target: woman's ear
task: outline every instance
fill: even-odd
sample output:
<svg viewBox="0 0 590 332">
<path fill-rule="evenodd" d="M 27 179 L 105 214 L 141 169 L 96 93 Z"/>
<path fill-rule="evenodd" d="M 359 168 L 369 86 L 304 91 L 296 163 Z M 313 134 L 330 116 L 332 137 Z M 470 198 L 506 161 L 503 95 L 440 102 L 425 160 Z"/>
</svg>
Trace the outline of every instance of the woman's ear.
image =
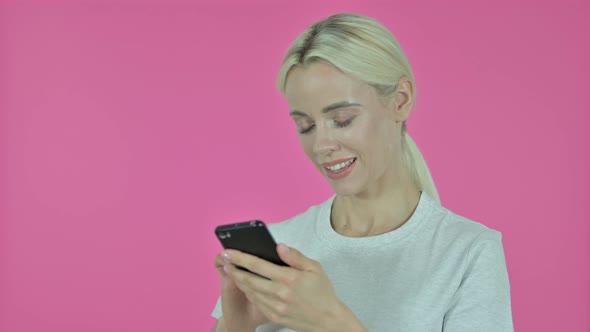
<svg viewBox="0 0 590 332">
<path fill-rule="evenodd" d="M 398 122 L 402 122 L 406 120 L 409 116 L 411 112 L 413 107 L 414 97 L 414 85 L 410 79 L 404 76 L 402 76 L 397 83 L 391 99 L 390 108 L 393 113 L 394 119 Z"/>
</svg>

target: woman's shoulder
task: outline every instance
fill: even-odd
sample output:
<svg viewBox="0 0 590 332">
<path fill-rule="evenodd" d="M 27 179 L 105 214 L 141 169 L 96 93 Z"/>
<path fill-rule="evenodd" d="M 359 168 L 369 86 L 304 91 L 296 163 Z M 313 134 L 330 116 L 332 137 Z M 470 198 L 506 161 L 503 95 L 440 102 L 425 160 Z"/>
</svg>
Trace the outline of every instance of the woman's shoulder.
<svg viewBox="0 0 590 332">
<path fill-rule="evenodd" d="M 502 233 L 498 230 L 492 228 L 483 221 L 473 219 L 459 214 L 446 207 L 440 205 L 433 201 L 429 201 L 431 212 L 430 217 L 426 221 L 427 224 L 431 224 L 427 228 L 436 233 L 438 236 L 447 238 L 450 240 L 461 240 L 472 241 L 476 239 L 480 241 L 484 240 L 501 241 L 502 237 Z"/>
<path fill-rule="evenodd" d="M 332 196 L 322 202 L 310 206 L 302 212 L 285 220 L 270 224 L 268 226 L 273 236 L 294 235 L 313 231 L 316 221 L 321 218 L 327 211 L 329 212 L 331 208 L 332 202 L 335 196 Z"/>
</svg>

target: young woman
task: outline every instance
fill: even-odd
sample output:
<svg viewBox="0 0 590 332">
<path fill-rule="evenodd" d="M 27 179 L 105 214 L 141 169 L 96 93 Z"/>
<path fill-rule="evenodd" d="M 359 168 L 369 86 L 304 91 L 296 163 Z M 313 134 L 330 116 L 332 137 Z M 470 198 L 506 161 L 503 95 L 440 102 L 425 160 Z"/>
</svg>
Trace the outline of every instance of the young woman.
<svg viewBox="0 0 590 332">
<path fill-rule="evenodd" d="M 286 96 L 303 150 L 333 188 L 335 195 L 324 202 L 289 220 L 269 226 L 278 243 L 277 251 L 288 267 L 278 266 L 253 256 L 228 249 L 216 257 L 215 264 L 221 280 L 221 297 L 212 315 L 218 319 L 213 331 L 446 331 L 513 331 L 509 283 L 500 232 L 457 215 L 440 205 L 437 192 L 425 162 L 406 130 L 406 121 L 411 113 L 416 94 L 414 78 L 410 66 L 397 41 L 385 27 L 371 18 L 354 14 L 338 14 L 316 23 L 303 32 L 288 50 L 278 75 L 277 88 Z M 243 266 L 256 274 L 237 269 L 236 265 Z"/>
</svg>

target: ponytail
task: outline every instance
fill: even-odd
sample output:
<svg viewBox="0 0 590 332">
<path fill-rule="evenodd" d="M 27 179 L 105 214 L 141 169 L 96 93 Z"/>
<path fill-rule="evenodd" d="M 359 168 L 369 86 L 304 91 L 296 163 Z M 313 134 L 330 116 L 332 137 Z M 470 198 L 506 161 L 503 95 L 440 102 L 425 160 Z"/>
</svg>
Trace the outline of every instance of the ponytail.
<svg viewBox="0 0 590 332">
<path fill-rule="evenodd" d="M 425 161 L 417 146 L 411 137 L 405 131 L 405 122 L 404 125 L 404 129 L 402 132 L 402 146 L 404 161 L 406 166 L 419 189 L 424 191 L 439 204 L 441 204 L 439 196 L 432 177 Z"/>
</svg>

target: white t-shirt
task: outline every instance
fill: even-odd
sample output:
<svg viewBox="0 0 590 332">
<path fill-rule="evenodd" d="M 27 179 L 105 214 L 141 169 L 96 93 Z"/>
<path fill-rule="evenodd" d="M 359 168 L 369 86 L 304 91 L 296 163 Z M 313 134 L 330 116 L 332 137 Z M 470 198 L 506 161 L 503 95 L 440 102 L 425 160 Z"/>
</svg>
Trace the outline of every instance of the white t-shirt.
<svg viewBox="0 0 590 332">
<path fill-rule="evenodd" d="M 310 207 L 307 211 L 283 222 L 270 225 L 269 229 L 277 242 L 282 242 L 297 249 L 310 258 L 319 261 L 335 288 L 340 299 L 346 304 L 369 331 L 384 332 L 430 332 L 434 331 L 459 332 L 513 331 L 509 280 L 500 233 L 481 224 L 457 215 L 437 203 L 423 191 L 418 205 L 410 219 L 400 227 L 390 232 L 375 236 L 358 238 L 346 237 L 334 231 L 330 221 L 331 208 L 335 195 L 321 204 Z M 257 328 L 259 332 L 292 330 L 269 323 Z M 212 315 L 218 319 L 223 315 L 219 299 Z"/>
</svg>

